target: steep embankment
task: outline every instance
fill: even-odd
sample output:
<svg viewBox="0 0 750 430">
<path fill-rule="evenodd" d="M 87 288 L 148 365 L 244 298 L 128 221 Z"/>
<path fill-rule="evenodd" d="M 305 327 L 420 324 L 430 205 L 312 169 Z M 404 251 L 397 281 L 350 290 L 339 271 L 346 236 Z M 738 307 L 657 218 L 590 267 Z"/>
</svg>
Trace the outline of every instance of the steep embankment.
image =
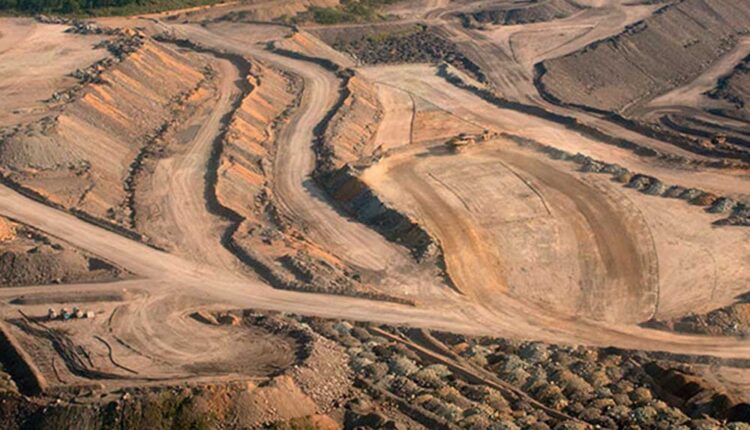
<svg viewBox="0 0 750 430">
<path fill-rule="evenodd" d="M 519 3 L 493 5 L 470 12 L 462 12 L 457 14 L 466 27 L 475 27 L 483 24 L 508 25 L 526 24 L 540 22 L 544 22 L 567 17 L 583 9 L 580 5 L 570 0 L 532 0 L 525 3 Z"/>
<path fill-rule="evenodd" d="M 175 113 L 204 77 L 201 63 L 192 57 L 150 40 L 143 40 L 141 45 L 118 63 L 92 77 L 84 76 L 86 84 L 69 96 L 70 100 L 41 120 L 24 126 L 7 138 L 0 152 L 1 170 L 10 180 L 34 191 L 50 201 L 70 209 L 79 209 L 97 218 L 108 218 L 126 225 L 130 210 L 128 206 L 129 178 L 138 167 L 140 154 L 145 146 L 167 128 Z"/>
<path fill-rule="evenodd" d="M 287 119 L 300 102 L 301 82 L 296 78 L 266 64 L 254 63 L 247 80 L 252 89 L 235 112 L 224 142 L 217 173 L 216 196 L 220 205 L 234 212 L 237 223 L 225 239 L 229 248 L 257 270 L 267 281 L 278 288 L 362 296 L 384 299 L 392 299 L 376 292 L 370 287 L 359 282 L 340 260 L 306 238 L 305 232 L 298 229 L 284 211 L 279 209 L 273 193 L 274 170 L 278 129 Z"/>
<path fill-rule="evenodd" d="M 325 126 L 325 130 L 319 136 L 317 174 L 318 178 L 330 195 L 358 220 L 373 227 L 390 240 L 395 241 L 407 247 L 418 260 L 436 256 L 437 247 L 433 239 L 422 227 L 405 215 L 389 207 L 359 178 L 360 168 L 365 167 L 380 157 L 380 149 L 375 147 L 375 134 L 379 124 L 383 117 L 383 111 L 374 84 L 358 75 L 343 71 L 345 80 L 342 89 L 342 96 L 338 106 Z"/>
<path fill-rule="evenodd" d="M 736 45 L 738 36 L 750 32 L 750 3 L 731 0 L 686 0 L 663 7 L 650 17 L 631 26 L 616 36 L 592 44 L 572 54 L 541 63 L 538 68 L 537 84 L 546 95 L 565 103 L 579 105 L 607 111 L 622 111 L 642 101 L 648 100 L 668 90 L 684 84 L 697 76 Z"/>
<path fill-rule="evenodd" d="M 374 85 L 357 74 L 345 77 L 344 95 L 337 112 L 331 119 L 321 137 L 318 149 L 318 169 L 320 173 L 329 172 L 340 168 L 347 164 L 355 164 L 358 160 L 375 155 L 374 138 L 377 127 L 382 118 L 382 111 Z"/>
<path fill-rule="evenodd" d="M 223 205 L 231 208 L 248 220 L 257 218 L 258 207 L 264 198 L 263 193 L 266 183 L 266 176 L 271 174 L 269 163 L 273 150 L 274 124 L 296 97 L 285 77 L 275 70 L 252 63 L 251 75 L 246 78 L 253 89 L 242 102 L 238 110 L 234 114 L 224 145 L 219 167 L 216 191 L 219 202 Z"/>
</svg>

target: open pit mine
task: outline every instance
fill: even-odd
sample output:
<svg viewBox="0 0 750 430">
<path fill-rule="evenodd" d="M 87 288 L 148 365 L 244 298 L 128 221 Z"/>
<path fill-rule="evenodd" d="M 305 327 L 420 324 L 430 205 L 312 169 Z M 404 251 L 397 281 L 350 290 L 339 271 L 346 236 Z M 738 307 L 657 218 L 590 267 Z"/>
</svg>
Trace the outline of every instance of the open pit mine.
<svg viewBox="0 0 750 430">
<path fill-rule="evenodd" d="M 0 428 L 11 430 L 353 429 L 540 430 L 617 429 L 750 430 L 750 0 L 284 0 L 103 2 L 0 0 Z"/>
</svg>

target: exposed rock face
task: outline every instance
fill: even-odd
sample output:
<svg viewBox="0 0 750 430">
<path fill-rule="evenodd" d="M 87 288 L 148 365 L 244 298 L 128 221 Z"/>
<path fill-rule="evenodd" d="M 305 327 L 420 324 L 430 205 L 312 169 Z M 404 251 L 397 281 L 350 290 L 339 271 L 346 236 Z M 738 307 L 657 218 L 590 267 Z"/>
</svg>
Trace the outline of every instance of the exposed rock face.
<svg viewBox="0 0 750 430">
<path fill-rule="evenodd" d="M 458 14 L 465 26 L 472 27 L 483 24 L 507 25 L 526 24 L 538 22 L 543 22 L 567 17 L 583 9 L 579 4 L 569 0 L 533 0 L 528 2 L 517 4 L 502 4 L 492 6 L 468 13 Z"/>
<path fill-rule="evenodd" d="M 326 187 L 329 193 L 340 203 L 358 220 L 373 227 L 389 240 L 395 241 L 407 247 L 418 260 L 422 260 L 438 256 L 438 246 L 428 232 L 422 228 L 419 224 L 402 213 L 386 205 L 358 176 L 358 172 L 347 166 L 336 171 L 326 179 Z"/>
<path fill-rule="evenodd" d="M 390 32 L 373 33 L 355 38 L 346 35 L 335 37 L 328 36 L 328 41 L 336 48 L 351 55 L 364 64 L 384 64 L 437 62 L 444 61 L 470 73 L 473 77 L 481 82 L 486 82 L 486 77 L 479 67 L 463 54 L 455 43 L 441 36 L 436 28 L 416 27 L 399 27 Z"/>
<path fill-rule="evenodd" d="M 543 67 L 546 71 L 538 81 L 547 93 L 565 103 L 585 106 L 599 110 L 620 111 L 640 101 L 648 99 L 689 81 L 707 68 L 722 55 L 734 47 L 738 37 L 750 31 L 750 3 L 731 0 L 686 0 L 664 7 L 648 18 L 631 26 L 619 35 L 594 43 L 579 51 L 564 57 L 543 62 Z"/>
</svg>

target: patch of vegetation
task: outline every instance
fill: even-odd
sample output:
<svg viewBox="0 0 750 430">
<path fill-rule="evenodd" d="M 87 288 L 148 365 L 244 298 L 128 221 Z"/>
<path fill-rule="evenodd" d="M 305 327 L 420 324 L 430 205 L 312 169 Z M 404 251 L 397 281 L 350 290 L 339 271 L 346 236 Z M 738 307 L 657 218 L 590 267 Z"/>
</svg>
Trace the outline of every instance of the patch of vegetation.
<svg viewBox="0 0 750 430">
<path fill-rule="evenodd" d="M 224 0 L 0 0 L 0 14 L 13 15 L 54 14 L 73 16 L 97 16 L 120 15 L 131 15 L 194 7 L 220 3 Z"/>
<path fill-rule="evenodd" d="M 378 11 L 381 7 L 395 3 L 400 0 L 342 0 L 341 5 L 334 7 L 312 7 L 308 12 L 298 15 L 295 19 L 296 22 L 312 21 L 319 24 L 327 25 L 343 23 L 360 22 L 369 22 L 383 18 Z"/>
</svg>

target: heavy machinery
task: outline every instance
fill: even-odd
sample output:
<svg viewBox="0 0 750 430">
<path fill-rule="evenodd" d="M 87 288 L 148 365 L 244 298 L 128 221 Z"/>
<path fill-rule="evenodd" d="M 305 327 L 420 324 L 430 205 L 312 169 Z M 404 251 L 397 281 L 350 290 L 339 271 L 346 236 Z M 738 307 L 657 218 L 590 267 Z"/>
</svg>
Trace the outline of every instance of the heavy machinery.
<svg viewBox="0 0 750 430">
<path fill-rule="evenodd" d="M 456 153 L 461 152 L 466 148 L 479 142 L 485 142 L 491 140 L 496 134 L 485 128 L 481 134 L 471 134 L 462 132 L 447 141 L 446 145 L 451 151 Z"/>
</svg>

